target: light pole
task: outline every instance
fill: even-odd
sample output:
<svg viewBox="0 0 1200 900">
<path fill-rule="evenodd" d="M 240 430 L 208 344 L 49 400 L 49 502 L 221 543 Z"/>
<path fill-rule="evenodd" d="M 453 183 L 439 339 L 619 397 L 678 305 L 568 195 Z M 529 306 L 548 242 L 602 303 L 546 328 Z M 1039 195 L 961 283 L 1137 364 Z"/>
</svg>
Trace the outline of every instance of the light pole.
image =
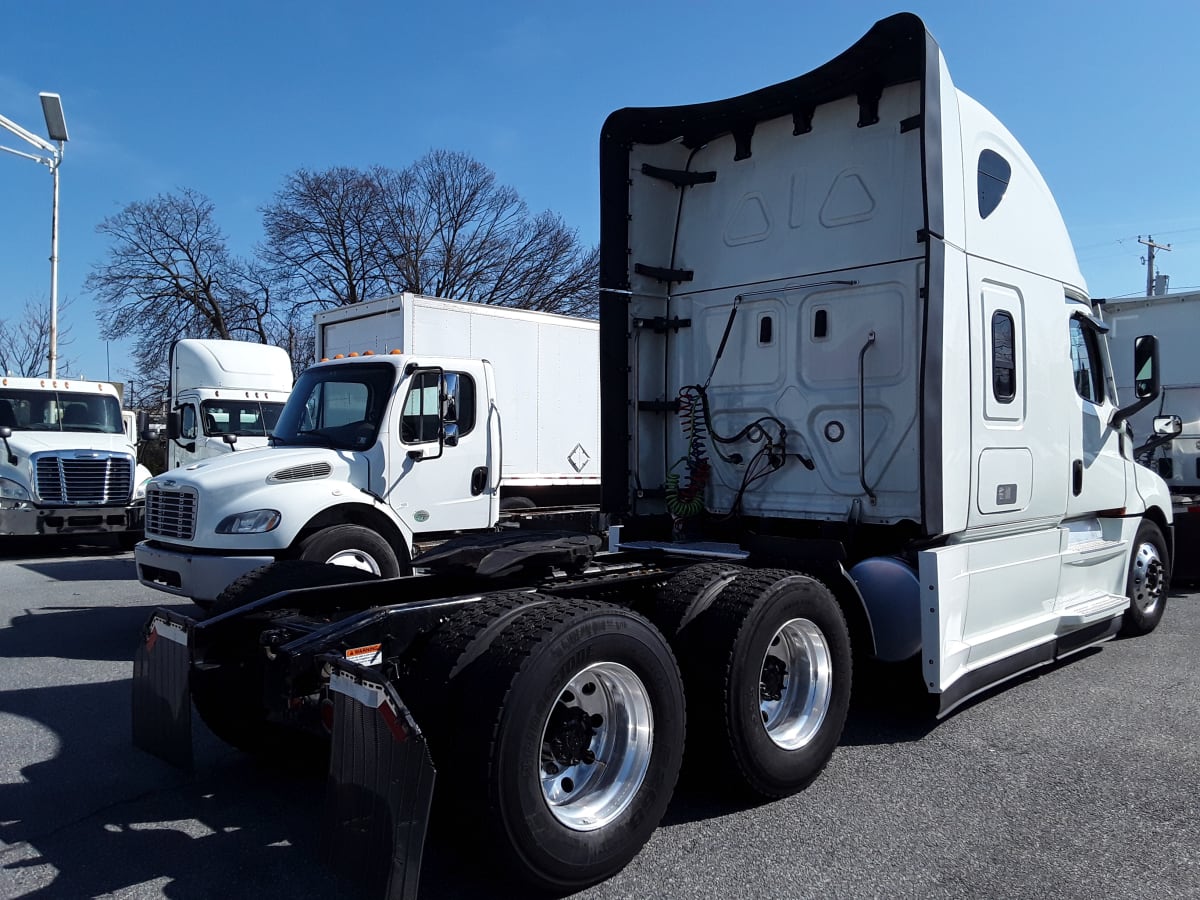
<svg viewBox="0 0 1200 900">
<path fill-rule="evenodd" d="M 57 286 L 59 169 L 66 143 L 69 139 L 59 94 L 42 92 L 39 96 L 42 106 L 48 134 L 51 141 L 57 142 L 57 146 L 41 138 L 5 117 L 0 115 L 0 126 L 19 137 L 47 155 L 34 154 L 2 146 L 1 150 L 26 158 L 47 166 L 52 173 L 53 185 L 51 252 L 51 285 L 50 290 L 51 300 L 48 361 L 49 377 L 56 378 L 57 354 Z"/>
</svg>

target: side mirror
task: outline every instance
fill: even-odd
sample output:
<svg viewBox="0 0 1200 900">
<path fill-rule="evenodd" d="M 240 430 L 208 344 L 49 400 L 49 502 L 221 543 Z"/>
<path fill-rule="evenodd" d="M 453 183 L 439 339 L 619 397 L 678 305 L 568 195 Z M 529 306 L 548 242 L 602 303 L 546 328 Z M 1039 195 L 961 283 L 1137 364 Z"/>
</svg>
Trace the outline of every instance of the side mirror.
<svg viewBox="0 0 1200 900">
<path fill-rule="evenodd" d="M 231 452 L 236 450 L 237 434 L 227 433 L 222 436 L 223 442 L 229 445 Z"/>
<path fill-rule="evenodd" d="M 11 437 L 12 433 L 11 427 L 7 426 L 0 426 L 0 440 L 7 440 Z"/>
<path fill-rule="evenodd" d="M 1110 426 L 1116 427 L 1157 398 L 1161 389 L 1158 362 L 1158 345 L 1157 338 L 1151 334 L 1135 338 L 1134 345 L 1134 391 L 1136 400 L 1128 406 L 1115 410 L 1110 421 Z"/>
<path fill-rule="evenodd" d="M 457 446 L 459 442 L 459 431 L 458 424 L 447 422 L 443 425 L 442 432 L 442 441 L 444 446 L 451 447 Z"/>
<path fill-rule="evenodd" d="M 1182 423 L 1181 418 L 1177 415 L 1161 415 L 1154 417 L 1152 425 L 1154 433 L 1159 436 L 1168 437 L 1173 437 L 1179 435 L 1182 431 Z"/>
<path fill-rule="evenodd" d="M 145 441 L 149 441 L 153 438 L 149 430 L 149 415 L 144 411 L 139 411 L 136 415 L 136 432 L 140 440 Z"/>
<path fill-rule="evenodd" d="M 166 419 L 166 431 L 168 439 L 173 440 L 178 440 L 181 436 L 181 414 L 177 411 L 172 411 L 167 414 Z"/>
<path fill-rule="evenodd" d="M 1138 399 L 1152 398 L 1157 397 L 1160 389 L 1160 379 L 1158 363 L 1158 344 L 1155 336 L 1149 335 L 1134 339 L 1134 376 L 1135 394 Z"/>
</svg>

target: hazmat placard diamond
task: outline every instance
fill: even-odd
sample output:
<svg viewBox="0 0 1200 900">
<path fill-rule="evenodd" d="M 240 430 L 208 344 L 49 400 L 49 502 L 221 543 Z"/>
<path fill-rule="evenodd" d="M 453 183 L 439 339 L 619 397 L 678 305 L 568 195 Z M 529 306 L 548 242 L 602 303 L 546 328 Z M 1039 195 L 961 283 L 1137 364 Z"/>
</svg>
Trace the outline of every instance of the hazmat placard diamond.
<svg viewBox="0 0 1200 900">
<path fill-rule="evenodd" d="M 587 465 L 590 460 L 590 456 L 584 449 L 578 442 L 567 457 L 568 461 L 577 473 L 581 472 Z"/>
</svg>

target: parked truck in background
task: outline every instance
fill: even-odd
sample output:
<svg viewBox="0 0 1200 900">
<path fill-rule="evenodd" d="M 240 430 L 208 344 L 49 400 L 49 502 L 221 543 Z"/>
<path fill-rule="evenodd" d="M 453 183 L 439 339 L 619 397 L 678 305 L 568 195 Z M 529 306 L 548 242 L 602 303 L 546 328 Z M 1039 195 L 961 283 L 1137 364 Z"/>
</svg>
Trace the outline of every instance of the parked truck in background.
<svg viewBox="0 0 1200 900">
<path fill-rule="evenodd" d="M 1200 580 L 1200 554 L 1191 551 L 1200 547 L 1200 353 L 1200 292 L 1179 292 L 1173 294 L 1103 301 L 1103 317 L 1110 327 L 1117 354 L 1114 366 L 1120 380 L 1117 387 L 1122 396 L 1133 396 L 1132 369 L 1129 353 L 1129 335 L 1156 334 L 1160 346 L 1162 392 L 1157 402 L 1130 417 L 1137 457 L 1165 479 L 1173 499 L 1176 540 L 1182 552 L 1178 554 L 1174 574 L 1178 580 Z"/>
<path fill-rule="evenodd" d="M 365 354 L 453 357 L 488 360 L 497 374 L 495 403 L 501 415 L 502 436 L 501 508 L 506 510 L 598 502 L 600 473 L 598 329 L 597 321 L 548 313 L 404 293 L 315 313 L 316 359 L 348 358 Z"/>
<path fill-rule="evenodd" d="M 129 548 L 142 536 L 145 485 L 151 474 L 136 462 L 136 439 L 129 434 L 119 391 L 113 384 L 66 378 L 36 378 L 0 376 L 0 535 L 69 535 L 114 534 L 120 545 Z"/>
<path fill-rule="evenodd" d="M 189 700 L 216 734 L 243 749 L 280 755 L 297 746 L 275 729 L 330 737 L 329 858 L 387 885 L 390 897 L 415 894 L 429 805 L 439 802 L 472 855 L 485 849 L 527 883 L 564 893 L 613 875 L 637 853 L 666 811 L 685 751 L 711 784 L 759 798 L 782 797 L 805 788 L 830 760 L 843 730 L 857 661 L 910 666 L 942 715 L 994 684 L 1114 637 L 1154 630 L 1163 613 L 1171 558 L 1171 501 L 1162 478 L 1135 462 L 1123 421 L 1157 396 L 1155 339 L 1133 339 L 1135 401 L 1119 405 L 1105 341 L 1059 210 L 1031 159 L 995 116 L 954 87 L 937 43 L 915 15 L 884 18 L 848 51 L 809 74 L 736 98 L 691 106 L 619 109 L 606 120 L 600 138 L 601 242 L 602 508 L 615 522 L 606 548 L 587 533 L 505 533 L 457 538 L 416 559 L 424 577 L 347 581 L 293 560 L 248 573 L 227 593 L 220 614 L 201 622 L 164 608 L 150 618 L 134 666 L 134 740 L 168 759 L 190 761 Z M 441 399 L 427 433 L 449 435 L 458 411 L 450 368 L 420 364 L 379 373 L 381 387 L 424 377 Z M 450 449 L 442 439 L 410 458 L 416 471 Z"/>
<path fill-rule="evenodd" d="M 252 342 L 208 339 L 184 339 L 173 342 L 169 354 L 169 410 L 167 420 L 167 470 L 235 450 L 246 450 L 264 447 L 292 387 L 293 377 L 291 361 L 286 351 L 279 347 Z"/>
<path fill-rule="evenodd" d="M 319 347 L 327 355 L 336 334 L 338 353 L 303 372 L 272 430 L 272 447 L 204 461 L 168 472 L 150 483 L 146 541 L 136 549 L 138 578 L 145 584 L 210 606 L 239 576 L 278 559 L 299 559 L 352 567 L 389 578 L 408 573 L 417 545 L 460 532 L 493 529 L 504 510 L 558 509 L 598 500 L 599 464 L 597 322 L 556 315 L 406 295 L 316 317 Z"/>
</svg>

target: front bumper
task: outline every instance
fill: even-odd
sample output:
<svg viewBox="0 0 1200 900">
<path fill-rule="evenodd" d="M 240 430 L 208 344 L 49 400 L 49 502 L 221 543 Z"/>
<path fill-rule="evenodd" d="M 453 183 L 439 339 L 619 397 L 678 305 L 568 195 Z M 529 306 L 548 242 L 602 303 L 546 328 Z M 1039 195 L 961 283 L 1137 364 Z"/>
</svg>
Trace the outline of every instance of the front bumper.
<svg viewBox="0 0 1200 900">
<path fill-rule="evenodd" d="M 135 561 L 139 580 L 143 585 L 172 594 L 191 598 L 202 603 L 213 601 L 232 582 L 250 571 L 275 561 L 275 556 L 232 556 L 199 554 L 168 549 L 142 541 L 135 547 Z"/>
<path fill-rule="evenodd" d="M 144 506 L 140 503 L 129 507 L 81 507 L 41 508 L 26 504 L 18 508 L 0 508 L 0 535 L 59 535 L 109 533 L 119 533 L 142 530 L 144 522 Z"/>
</svg>

